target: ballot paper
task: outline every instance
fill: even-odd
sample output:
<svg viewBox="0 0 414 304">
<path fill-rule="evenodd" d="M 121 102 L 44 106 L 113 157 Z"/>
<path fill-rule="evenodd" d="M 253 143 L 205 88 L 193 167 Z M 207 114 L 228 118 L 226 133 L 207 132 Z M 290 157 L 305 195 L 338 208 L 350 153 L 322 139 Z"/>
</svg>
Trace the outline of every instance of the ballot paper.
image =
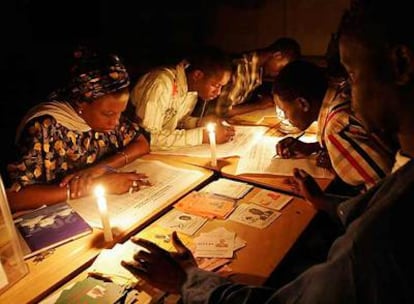
<svg viewBox="0 0 414 304">
<path fill-rule="evenodd" d="M 173 209 L 167 214 L 158 221 L 157 224 L 163 227 L 179 232 L 189 235 L 193 235 L 197 231 L 207 222 L 207 218 L 188 213 L 175 209 Z"/>
<path fill-rule="evenodd" d="M 331 172 L 327 169 L 317 166 L 316 156 L 312 156 L 304 158 L 286 159 L 278 157 L 275 157 L 275 146 L 279 140 L 283 139 L 285 137 L 263 136 L 260 141 L 242 154 L 238 162 L 236 171 L 236 175 L 245 174 L 269 174 L 281 176 L 293 176 L 294 168 L 299 168 L 305 170 L 312 176 L 316 178 L 332 178 L 333 176 Z M 310 142 L 315 135 L 305 135 L 301 137 L 301 141 Z"/>
<path fill-rule="evenodd" d="M 235 206 L 235 200 L 221 196 L 218 196 L 210 193 L 193 191 L 178 202 L 174 206 L 175 208 L 188 213 L 198 215 L 204 217 L 211 218 L 217 218 L 224 219 L 234 210 Z"/>
<path fill-rule="evenodd" d="M 235 251 L 245 246 L 246 242 L 240 238 L 236 236 L 236 233 L 228 230 L 222 227 L 221 227 L 206 233 L 201 233 L 198 237 L 194 239 L 194 247 L 195 245 L 194 256 L 197 257 L 226 258 L 232 258 Z"/>
<path fill-rule="evenodd" d="M 220 158 L 234 156 L 239 156 L 243 154 L 253 146 L 254 146 L 261 137 L 268 129 L 267 127 L 259 126 L 234 126 L 235 130 L 235 135 L 232 141 L 221 144 L 217 144 L 217 157 Z M 153 154 L 183 155 L 185 156 L 210 158 L 211 155 L 210 144 L 200 144 L 202 145 L 179 147 L 173 147 L 167 150 L 156 150 L 150 152 Z"/>
<path fill-rule="evenodd" d="M 264 189 L 259 189 L 254 195 L 250 196 L 248 200 L 246 202 L 250 203 L 254 203 L 264 207 L 270 208 L 271 209 L 280 211 L 287 204 L 293 199 L 293 197 L 288 195 L 282 194 L 277 192 Z"/>
<path fill-rule="evenodd" d="M 194 243 L 196 248 L 194 254 L 197 257 L 206 257 L 229 258 L 233 257 L 235 234 L 236 233 L 227 231 L 219 235 L 214 233 L 213 235 L 205 233 L 194 239 Z"/>
<path fill-rule="evenodd" d="M 202 189 L 201 192 L 206 192 L 227 197 L 234 199 L 240 199 L 244 197 L 253 187 L 247 183 L 238 181 L 234 181 L 229 179 L 224 178 L 220 178 L 217 180 L 212 182 Z"/>
<path fill-rule="evenodd" d="M 264 228 L 268 226 L 276 219 L 282 214 L 275 210 L 274 210 L 254 204 L 242 204 L 237 207 L 235 211 L 230 215 L 229 220 L 235 221 L 246 225 L 258 228 Z"/>
</svg>

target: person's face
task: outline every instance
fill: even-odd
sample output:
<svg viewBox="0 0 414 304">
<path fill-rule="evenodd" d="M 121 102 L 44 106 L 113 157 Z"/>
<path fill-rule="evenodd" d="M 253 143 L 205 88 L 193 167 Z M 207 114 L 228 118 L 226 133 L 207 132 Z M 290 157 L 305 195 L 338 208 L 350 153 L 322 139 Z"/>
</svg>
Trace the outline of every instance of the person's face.
<svg viewBox="0 0 414 304">
<path fill-rule="evenodd" d="M 282 68 L 288 64 L 289 63 L 289 59 L 285 56 L 282 55 L 281 52 L 276 52 L 271 55 L 271 57 L 264 63 L 263 68 L 263 70 L 264 76 L 273 78 L 277 76 Z"/>
<path fill-rule="evenodd" d="M 98 98 L 91 103 L 83 103 L 79 104 L 79 108 L 80 108 L 82 112 L 81 116 L 93 130 L 100 132 L 108 132 L 114 130 L 117 125 L 118 125 L 121 114 L 126 108 L 129 97 L 128 89 L 118 93 L 106 95 Z"/>
<path fill-rule="evenodd" d="M 208 101 L 214 99 L 220 95 L 222 87 L 227 84 L 230 79 L 231 75 L 231 71 L 221 71 L 214 74 L 208 76 L 201 72 L 199 74 L 195 74 L 195 76 L 192 82 L 192 87 L 190 88 L 190 82 L 189 87 L 192 91 L 197 91 L 199 97 L 203 100 Z"/>
<path fill-rule="evenodd" d="M 369 52 L 368 48 L 362 45 L 355 40 L 348 37 L 342 37 L 340 40 L 340 53 L 341 61 L 348 73 L 350 80 L 352 95 L 351 101 L 353 109 L 370 131 L 375 131 L 387 129 L 393 133 L 397 122 L 393 118 L 397 115 L 389 115 L 395 112 L 393 105 L 398 98 L 391 79 L 393 74 L 385 53 L 382 55 L 377 52 Z"/>
<path fill-rule="evenodd" d="M 309 110 L 309 106 L 307 104 L 308 110 L 304 107 L 304 103 L 299 98 L 292 101 L 285 101 L 280 98 L 276 93 L 273 97 L 276 106 L 280 108 L 284 113 L 286 119 L 288 119 L 291 124 L 301 130 L 306 130 L 311 124 L 314 120 L 310 114 Z"/>
</svg>

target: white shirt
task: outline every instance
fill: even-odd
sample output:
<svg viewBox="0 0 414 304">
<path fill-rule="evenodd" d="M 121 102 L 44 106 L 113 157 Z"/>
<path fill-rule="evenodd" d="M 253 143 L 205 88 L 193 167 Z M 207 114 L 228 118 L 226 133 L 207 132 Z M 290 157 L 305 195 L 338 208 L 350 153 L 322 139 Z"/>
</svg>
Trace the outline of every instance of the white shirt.
<svg viewBox="0 0 414 304">
<path fill-rule="evenodd" d="M 131 102 L 135 107 L 135 113 L 140 119 L 142 127 L 146 129 L 151 135 L 151 150 L 162 150 L 191 145 L 197 145 L 202 144 L 203 134 L 203 128 L 197 128 L 196 126 L 198 119 L 190 116 L 197 102 L 197 92 L 188 91 L 187 81 L 185 73 L 185 63 L 183 62 L 174 67 L 167 67 L 155 69 L 142 76 L 134 87 L 131 92 Z"/>
</svg>

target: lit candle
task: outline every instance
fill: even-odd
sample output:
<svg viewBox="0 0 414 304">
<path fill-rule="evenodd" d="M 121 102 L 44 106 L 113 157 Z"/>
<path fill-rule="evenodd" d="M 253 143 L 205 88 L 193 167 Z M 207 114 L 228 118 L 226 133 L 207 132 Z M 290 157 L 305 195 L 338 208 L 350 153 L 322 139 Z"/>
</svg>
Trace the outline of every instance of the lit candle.
<svg viewBox="0 0 414 304">
<path fill-rule="evenodd" d="M 106 242 L 110 242 L 114 240 L 113 239 L 112 232 L 108 215 L 107 204 L 105 196 L 105 191 L 103 187 L 104 186 L 98 185 L 95 189 L 95 195 L 97 199 L 97 203 L 101 218 L 103 229 L 104 234 L 104 238 Z"/>
<path fill-rule="evenodd" d="M 208 132 L 210 145 L 211 155 L 211 165 L 214 167 L 218 166 L 217 165 L 216 146 L 215 128 L 215 124 L 213 123 L 209 123 L 207 126 L 207 130 Z"/>
</svg>

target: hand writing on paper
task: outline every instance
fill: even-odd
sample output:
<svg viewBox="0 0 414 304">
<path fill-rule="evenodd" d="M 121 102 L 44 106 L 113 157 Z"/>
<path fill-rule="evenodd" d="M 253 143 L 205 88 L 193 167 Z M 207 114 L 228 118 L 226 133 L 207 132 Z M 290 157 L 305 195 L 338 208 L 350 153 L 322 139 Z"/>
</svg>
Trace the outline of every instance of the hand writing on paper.
<svg viewBox="0 0 414 304">
<path fill-rule="evenodd" d="M 309 144 L 303 142 L 299 140 L 300 137 L 304 135 L 304 133 L 300 133 L 297 137 L 292 137 L 290 136 L 283 139 L 279 141 L 276 145 L 276 155 L 283 158 L 296 158 L 308 156 L 314 152 L 313 150 L 311 151 Z"/>
</svg>

